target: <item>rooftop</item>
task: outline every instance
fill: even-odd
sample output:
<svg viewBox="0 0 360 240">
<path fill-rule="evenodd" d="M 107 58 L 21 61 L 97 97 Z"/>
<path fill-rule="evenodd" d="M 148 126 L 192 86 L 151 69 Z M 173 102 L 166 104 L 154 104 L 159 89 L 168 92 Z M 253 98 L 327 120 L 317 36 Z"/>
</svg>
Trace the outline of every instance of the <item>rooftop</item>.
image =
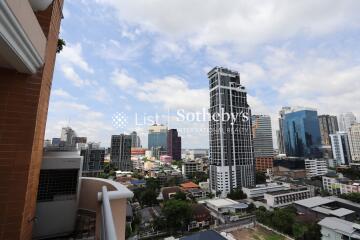
<svg viewBox="0 0 360 240">
<path fill-rule="evenodd" d="M 318 206 L 319 206 L 333 202 L 335 202 L 336 201 L 328 198 L 320 197 L 314 197 L 310 198 L 297 201 L 294 203 L 308 208 L 312 208 Z"/>
<path fill-rule="evenodd" d="M 235 204 L 239 204 L 238 202 L 228 198 L 223 198 L 221 199 L 216 199 L 206 200 L 206 202 L 216 207 L 224 207 L 231 206 Z"/>
<path fill-rule="evenodd" d="M 360 239 L 360 237 L 359 233 L 354 233 L 357 231 L 358 225 L 353 223 L 354 222 L 347 221 L 339 218 L 333 217 L 326 217 L 318 223 L 320 226 L 328 228 L 333 230 L 339 233 L 346 235 L 350 235 L 355 239 Z"/>
<path fill-rule="evenodd" d="M 180 184 L 181 187 L 186 189 L 193 188 L 198 188 L 200 187 L 196 184 L 192 182 L 186 182 L 188 183 L 184 183 Z"/>
</svg>

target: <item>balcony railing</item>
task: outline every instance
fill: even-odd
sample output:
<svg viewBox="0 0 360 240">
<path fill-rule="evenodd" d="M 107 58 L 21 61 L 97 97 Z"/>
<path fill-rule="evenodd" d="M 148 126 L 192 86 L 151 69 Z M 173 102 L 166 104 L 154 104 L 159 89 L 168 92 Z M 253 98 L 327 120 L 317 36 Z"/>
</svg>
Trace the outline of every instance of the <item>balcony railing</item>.
<svg viewBox="0 0 360 240">
<path fill-rule="evenodd" d="M 108 240 L 121 240 L 125 239 L 126 213 L 126 208 L 128 199 L 133 197 L 133 193 L 124 186 L 117 182 L 105 179 L 88 177 L 82 177 L 81 184 L 79 209 L 90 211 L 96 213 L 96 228 L 95 239 Z"/>
</svg>

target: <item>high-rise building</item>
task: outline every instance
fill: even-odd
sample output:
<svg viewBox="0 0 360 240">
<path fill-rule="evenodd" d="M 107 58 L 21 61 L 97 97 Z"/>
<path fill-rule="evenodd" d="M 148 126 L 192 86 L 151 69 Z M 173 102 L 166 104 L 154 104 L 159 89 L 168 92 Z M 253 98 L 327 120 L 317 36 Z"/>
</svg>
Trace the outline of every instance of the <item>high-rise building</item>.
<svg viewBox="0 0 360 240">
<path fill-rule="evenodd" d="M 135 148 L 140 148 L 141 146 L 141 144 L 140 137 L 138 136 L 136 131 L 134 131 L 130 134 L 132 142 L 132 146 L 130 147 Z"/>
<path fill-rule="evenodd" d="M 118 135 L 112 135 L 111 140 L 111 151 L 110 160 L 112 164 L 122 171 L 131 171 L 132 169 L 131 154 L 131 136 L 129 135 L 122 134 Z"/>
<path fill-rule="evenodd" d="M 356 119 L 355 115 L 351 112 L 347 112 L 339 115 L 338 118 L 339 131 L 345 132 L 349 132 L 348 131 L 351 126 L 351 125 L 356 123 Z"/>
<path fill-rule="evenodd" d="M 347 165 L 352 162 L 351 161 L 351 157 L 350 146 L 348 138 L 348 134 L 345 132 L 338 132 L 334 134 L 330 134 L 333 156 L 335 160 L 337 165 Z"/>
<path fill-rule="evenodd" d="M 42 160 L 45 128 L 47 118 L 49 98 L 51 89 L 60 25 L 62 17 L 63 0 L 44 1 L 40 0 L 23 0 L 19 1 L 9 0 L 1 0 L 0 5 L 0 127 L 0 187 L 1 191 L 0 224 L 0 239 L 32 239 L 32 228 L 36 218 L 35 210 L 40 168 Z"/>
<path fill-rule="evenodd" d="M 148 149 L 152 150 L 153 149 L 158 148 L 162 148 L 165 150 L 167 150 L 167 136 L 168 128 L 165 126 L 161 124 L 155 124 L 151 126 L 150 126 L 148 134 Z"/>
<path fill-rule="evenodd" d="M 210 177 L 210 188 L 213 193 L 221 193 L 222 196 L 226 196 L 230 191 L 239 187 L 253 186 L 255 183 L 255 173 L 254 156 L 252 140 L 251 121 L 251 111 L 247 101 L 247 93 L 244 86 L 241 85 L 239 73 L 220 67 L 214 67 L 208 74 L 210 94 L 210 107 L 209 111 L 210 115 L 209 127 L 210 161 L 209 171 Z"/>
<path fill-rule="evenodd" d="M 83 173 L 94 172 L 98 172 L 102 170 L 104 166 L 105 148 L 100 148 L 100 147 L 96 145 L 98 144 L 88 143 L 87 147 L 83 149 L 81 149 L 80 154 L 83 158 L 83 168 L 82 166 Z"/>
<path fill-rule="evenodd" d="M 291 111 L 291 107 L 282 107 L 282 108 L 279 112 L 279 117 L 280 115 L 279 122 L 279 132 L 277 132 L 277 141 L 279 154 L 285 154 L 286 152 L 284 143 L 283 128 L 283 121 L 286 113 L 290 112 Z"/>
<path fill-rule="evenodd" d="M 273 143 L 271 123 L 271 119 L 270 116 L 264 115 L 252 115 L 252 126 L 253 142 L 255 161 L 256 170 L 259 171 L 266 172 L 268 168 L 272 169 L 273 165 L 274 154 Z"/>
<path fill-rule="evenodd" d="M 360 123 L 356 123 L 351 126 L 349 130 L 349 140 L 351 153 L 352 161 L 356 161 L 356 162 L 360 161 Z"/>
<path fill-rule="evenodd" d="M 330 134 L 335 134 L 339 129 L 338 125 L 337 118 L 336 116 L 324 115 L 320 115 L 318 116 L 319 122 L 321 138 L 321 141 L 322 145 L 329 145 L 331 144 L 330 139 Z"/>
<path fill-rule="evenodd" d="M 68 145 L 74 145 L 73 143 L 73 139 L 78 136 L 77 135 L 76 132 L 70 127 L 63 127 L 61 131 L 61 141 L 67 142 L 65 143 Z"/>
<path fill-rule="evenodd" d="M 282 122 L 283 138 L 285 150 L 287 156 L 296 157 L 322 157 L 321 148 L 321 139 L 319 123 L 316 109 L 305 108 L 301 107 L 292 108 L 284 116 Z"/>
<path fill-rule="evenodd" d="M 173 160 L 181 160 L 181 138 L 182 137 L 178 136 L 178 133 L 176 129 L 171 129 L 168 131 L 167 138 L 167 151 L 168 155 L 172 157 Z"/>
</svg>

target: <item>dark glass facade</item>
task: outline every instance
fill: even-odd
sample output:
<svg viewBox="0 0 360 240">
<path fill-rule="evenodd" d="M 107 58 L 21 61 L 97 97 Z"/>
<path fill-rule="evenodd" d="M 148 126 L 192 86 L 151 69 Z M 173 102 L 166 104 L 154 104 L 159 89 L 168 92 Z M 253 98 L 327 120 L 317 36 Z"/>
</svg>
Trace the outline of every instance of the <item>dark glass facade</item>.
<svg viewBox="0 0 360 240">
<path fill-rule="evenodd" d="M 168 155 L 172 157 L 175 160 L 181 160 L 181 137 L 178 136 L 178 133 L 176 129 L 171 129 L 168 131 L 167 138 L 167 147 L 168 147 L 167 151 Z"/>
<path fill-rule="evenodd" d="M 317 114 L 317 110 L 300 110 L 285 114 L 283 121 L 283 129 L 284 145 L 287 156 L 300 157 L 321 157 L 321 153 L 320 149 L 321 143 L 321 137 L 319 123 Z"/>
</svg>

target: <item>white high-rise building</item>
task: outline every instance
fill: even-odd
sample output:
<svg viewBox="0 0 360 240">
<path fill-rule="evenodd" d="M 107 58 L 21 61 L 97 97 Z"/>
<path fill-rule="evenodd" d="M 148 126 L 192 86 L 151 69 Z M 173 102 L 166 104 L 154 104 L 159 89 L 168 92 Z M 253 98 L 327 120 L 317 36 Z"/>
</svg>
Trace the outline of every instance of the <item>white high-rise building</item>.
<svg viewBox="0 0 360 240">
<path fill-rule="evenodd" d="M 339 131 L 346 132 L 348 132 L 351 125 L 356 123 L 356 119 L 355 115 L 351 112 L 347 112 L 339 115 L 338 118 Z"/>
<path fill-rule="evenodd" d="M 330 134 L 331 141 L 333 154 L 334 160 L 335 158 L 336 165 L 347 165 L 351 162 L 350 143 L 349 145 L 348 134 L 345 132 L 338 132 L 335 134 Z"/>
<path fill-rule="evenodd" d="M 239 73 L 220 67 L 216 67 L 208 73 L 210 88 L 210 118 L 209 127 L 210 131 L 209 135 L 210 151 L 210 188 L 213 193 L 221 193 L 221 197 L 225 197 L 230 191 L 239 187 L 249 187 L 255 185 L 255 172 L 251 125 L 251 111 L 247 101 L 247 93 L 244 86 L 240 85 L 240 77 Z"/>
<path fill-rule="evenodd" d="M 352 161 L 360 161 L 360 123 L 356 123 L 351 126 L 349 130 L 349 138 L 350 146 Z"/>
</svg>

